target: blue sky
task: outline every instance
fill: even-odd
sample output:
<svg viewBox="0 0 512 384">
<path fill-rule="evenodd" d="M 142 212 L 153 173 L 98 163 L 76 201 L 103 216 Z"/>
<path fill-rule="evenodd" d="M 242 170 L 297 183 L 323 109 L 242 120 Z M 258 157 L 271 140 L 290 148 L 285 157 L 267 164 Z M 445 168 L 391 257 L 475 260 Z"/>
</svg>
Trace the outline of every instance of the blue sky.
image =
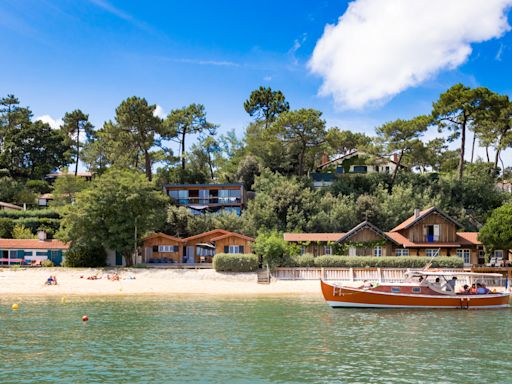
<svg viewBox="0 0 512 384">
<path fill-rule="evenodd" d="M 375 126 L 397 118 L 406 118 L 429 112 L 432 103 L 442 91 L 459 81 L 472 86 L 486 86 L 497 92 L 511 94 L 510 73 L 512 58 L 512 34 L 506 28 L 500 32 L 485 30 L 475 36 L 473 31 L 462 32 L 448 48 L 470 46 L 473 51 L 442 65 L 433 61 L 426 78 L 403 84 L 385 84 L 395 90 L 391 96 L 378 96 L 355 107 L 351 99 L 361 89 L 337 89 L 320 95 L 319 91 L 326 78 L 307 65 L 327 24 L 338 25 L 340 34 L 354 27 L 353 45 L 348 44 L 346 35 L 330 41 L 331 46 L 318 61 L 325 64 L 326 56 L 334 55 L 338 44 L 345 46 L 344 57 L 351 57 L 351 51 L 363 47 L 376 31 L 367 31 L 368 25 L 352 25 L 348 17 L 342 23 L 337 20 L 347 12 L 348 1 L 289 1 L 129 1 L 103 0 L 33 1 L 0 0 L 0 95 L 13 93 L 33 109 L 35 117 L 47 115 L 58 121 L 66 111 L 81 108 L 96 126 L 113 117 L 115 108 L 124 98 L 134 95 L 146 97 L 148 101 L 159 105 L 165 112 L 195 102 L 205 104 L 209 120 L 221 126 L 220 133 L 233 128 L 240 136 L 250 119 L 243 109 L 243 102 L 254 88 L 263 85 L 282 90 L 293 108 L 310 107 L 322 110 L 329 126 L 372 133 Z M 388 71 L 378 76 L 392 78 L 400 63 L 408 63 L 407 68 L 421 65 L 426 61 L 415 62 L 413 57 L 421 57 L 422 52 L 407 51 L 409 57 L 399 57 L 404 51 L 394 49 L 399 42 L 389 47 L 398 57 L 378 67 Z M 370 61 L 369 74 L 384 56 L 356 56 L 351 68 L 367 68 L 362 60 Z M 498 11 L 508 14 L 507 0 L 496 0 L 499 4 L 487 13 L 477 13 L 492 24 Z M 344 72 L 345 76 L 351 76 L 351 70 L 336 62 L 330 75 Z M 359 0 L 360 11 L 371 14 L 372 0 Z M 435 52 L 437 41 L 420 43 Z M 461 24 L 469 24 L 475 16 L 468 12 Z M 414 78 L 422 77 L 413 68 Z M 389 33 L 407 34 L 406 30 Z M 410 8 L 411 16 L 418 11 Z"/>
</svg>

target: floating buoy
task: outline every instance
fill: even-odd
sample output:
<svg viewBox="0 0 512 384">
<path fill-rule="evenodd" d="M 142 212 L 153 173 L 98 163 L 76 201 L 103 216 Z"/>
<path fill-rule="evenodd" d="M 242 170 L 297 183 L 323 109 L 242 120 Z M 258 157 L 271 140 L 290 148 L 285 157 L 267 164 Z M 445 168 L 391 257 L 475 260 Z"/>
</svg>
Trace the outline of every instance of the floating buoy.
<svg viewBox="0 0 512 384">
<path fill-rule="evenodd" d="M 17 303 L 13 303 L 15 304 L 12 304 L 11 309 L 15 311 L 19 309 L 19 305 Z"/>
<path fill-rule="evenodd" d="M 82 317 L 82 321 L 84 322 L 87 322 L 89 319 L 87 315 L 85 315 Z"/>
</svg>

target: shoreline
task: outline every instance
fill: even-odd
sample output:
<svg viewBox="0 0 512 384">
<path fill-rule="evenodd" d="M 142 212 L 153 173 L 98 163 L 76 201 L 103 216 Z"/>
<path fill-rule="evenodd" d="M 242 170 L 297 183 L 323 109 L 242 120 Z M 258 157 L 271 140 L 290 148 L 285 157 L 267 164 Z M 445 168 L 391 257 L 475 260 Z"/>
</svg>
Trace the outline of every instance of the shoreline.
<svg viewBox="0 0 512 384">
<path fill-rule="evenodd" d="M 200 298 L 223 297 L 227 298 L 254 297 L 292 297 L 304 296 L 322 298 L 319 280 L 274 280 L 269 284 L 258 284 L 256 273 L 218 273 L 211 269 L 203 270 L 150 269 L 128 268 L 117 269 L 112 268 L 22 268 L 18 269 L 0 269 L 0 295 L 4 297 L 29 297 L 88 296 L 92 297 L 109 296 L 171 296 L 178 299 L 185 298 Z M 58 285 L 45 285 L 46 281 L 50 275 L 55 275 Z M 107 279 L 107 274 L 119 273 L 120 280 L 114 281 Z M 98 276 L 98 280 L 87 280 L 91 276 Z"/>
</svg>

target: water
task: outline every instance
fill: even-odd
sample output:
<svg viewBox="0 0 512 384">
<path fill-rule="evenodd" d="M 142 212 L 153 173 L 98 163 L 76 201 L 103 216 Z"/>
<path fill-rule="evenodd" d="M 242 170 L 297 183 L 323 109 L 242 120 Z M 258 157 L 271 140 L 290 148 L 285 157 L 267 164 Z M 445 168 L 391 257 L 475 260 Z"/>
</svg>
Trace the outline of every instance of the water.
<svg viewBox="0 0 512 384">
<path fill-rule="evenodd" d="M 262 382 L 371 383 L 452 382 L 467 383 L 512 383 L 512 312 L 508 310 L 466 311 L 423 311 L 331 309 L 319 298 L 196 299 L 177 299 L 156 297 L 126 298 L 68 298 L 64 304 L 60 298 L 42 298 L 18 299 L 21 310 L 14 312 L 9 309 L 14 300 L 0 299 L 0 383 L 161 383 L 172 382 L 255 383 Z M 85 324 L 80 319 L 85 313 L 91 320 Z"/>
</svg>

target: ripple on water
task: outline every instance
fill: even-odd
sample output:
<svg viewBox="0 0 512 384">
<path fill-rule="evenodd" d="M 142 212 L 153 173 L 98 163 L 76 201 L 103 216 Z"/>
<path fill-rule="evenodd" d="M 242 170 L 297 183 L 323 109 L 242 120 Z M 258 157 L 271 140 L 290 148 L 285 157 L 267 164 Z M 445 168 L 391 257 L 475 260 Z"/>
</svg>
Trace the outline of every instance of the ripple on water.
<svg viewBox="0 0 512 384">
<path fill-rule="evenodd" d="M 421 382 L 511 382 L 512 363 L 509 358 L 512 323 L 509 310 L 475 311 L 332 310 L 321 301 L 308 298 L 277 298 L 188 300 L 154 297 L 126 298 L 70 298 L 64 303 L 57 299 L 22 299 L 20 311 L 10 311 L 10 301 L 0 300 L 0 319 L 2 326 L 0 337 L 0 382 L 20 382 L 29 383 L 62 382 L 156 383 L 167 382 L 279 382 L 283 383 L 300 382 L 400 383 Z M 80 320 L 85 313 L 91 318 L 87 324 Z"/>
</svg>

